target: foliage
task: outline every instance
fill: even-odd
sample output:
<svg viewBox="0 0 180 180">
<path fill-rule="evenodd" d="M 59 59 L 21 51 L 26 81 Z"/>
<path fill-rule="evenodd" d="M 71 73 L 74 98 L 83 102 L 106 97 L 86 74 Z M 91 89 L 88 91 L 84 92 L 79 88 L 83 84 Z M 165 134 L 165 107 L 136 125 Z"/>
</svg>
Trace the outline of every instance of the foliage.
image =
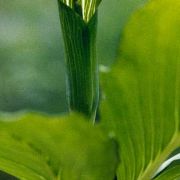
<svg viewBox="0 0 180 180">
<path fill-rule="evenodd" d="M 81 179 L 94 180 L 112 179 L 114 175 L 117 161 L 116 145 L 114 141 L 109 139 L 97 126 L 95 127 L 91 124 L 85 121 L 83 117 L 77 115 L 73 115 L 66 117 L 51 117 L 35 114 L 25 114 L 27 115 L 13 116 L 12 118 L 12 122 L 1 122 L 0 127 L 0 169 L 13 175 L 21 179 L 34 180 L 42 180 L 68 179 L 77 180 Z"/>
<path fill-rule="evenodd" d="M 168 166 L 166 170 L 157 176 L 158 177 L 154 179 L 158 180 L 178 180 L 180 176 L 180 171 L 179 173 L 180 168 L 180 164 L 179 159 L 178 161 L 174 161 L 170 166 Z"/>
<path fill-rule="evenodd" d="M 150 179 L 164 160 L 165 160 L 172 151 L 180 146 L 180 120 L 179 118 L 180 108 L 179 104 L 180 100 L 180 70 L 180 65 L 179 61 L 180 53 L 180 25 L 179 16 L 180 2 L 177 0 L 170 1 L 166 0 L 151 1 L 146 7 L 136 13 L 128 24 L 122 42 L 120 50 L 120 59 L 110 74 L 107 74 L 104 80 L 104 85 L 106 101 L 103 103 L 102 112 L 102 120 L 107 128 L 111 127 L 120 145 L 119 153 L 121 158 L 121 162 L 117 172 L 120 179 Z M 180 170 L 178 174 L 180 177 Z"/>
<path fill-rule="evenodd" d="M 0 125 L 0 169 L 17 177 L 23 179 L 33 180 L 44 179 L 105 180 L 112 180 L 117 172 L 117 178 L 121 180 L 147 180 L 153 178 L 160 180 L 176 179 L 180 178 L 179 163 L 173 163 L 161 173 L 155 177 L 154 176 L 158 168 L 174 149 L 180 148 L 180 121 L 179 116 L 180 108 L 179 104 L 180 100 L 180 70 L 180 65 L 179 61 L 180 53 L 180 23 L 179 18 L 180 0 L 156 0 L 149 3 L 135 14 L 129 22 L 125 30 L 120 48 L 120 54 L 117 62 L 110 73 L 103 75 L 102 86 L 103 91 L 101 109 L 101 120 L 100 124 L 92 125 L 85 118 L 78 114 L 56 117 L 44 115 L 32 114 L 27 114 L 23 116 L 8 118 L 10 122 L 3 122 L 4 116 Z"/>
</svg>

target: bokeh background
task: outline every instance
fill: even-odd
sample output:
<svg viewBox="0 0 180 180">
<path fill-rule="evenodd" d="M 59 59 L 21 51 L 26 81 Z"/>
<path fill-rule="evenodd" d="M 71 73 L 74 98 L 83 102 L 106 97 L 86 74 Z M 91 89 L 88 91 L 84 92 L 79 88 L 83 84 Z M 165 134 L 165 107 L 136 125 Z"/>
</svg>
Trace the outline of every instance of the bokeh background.
<svg viewBox="0 0 180 180">
<path fill-rule="evenodd" d="M 60 27 L 59 17 L 57 4 L 57 0 L 0 0 L 0 111 L 7 112 L 12 112 L 22 110 L 38 111 L 48 113 L 61 113 L 67 111 L 67 106 L 65 80 L 65 62 L 63 42 Z M 136 9 L 143 5 L 146 0 L 103 0 L 99 8 L 98 39 L 98 44 L 97 48 L 99 63 L 109 66 L 115 61 L 118 50 L 118 45 L 121 38 L 123 28 L 131 15 Z"/>
</svg>

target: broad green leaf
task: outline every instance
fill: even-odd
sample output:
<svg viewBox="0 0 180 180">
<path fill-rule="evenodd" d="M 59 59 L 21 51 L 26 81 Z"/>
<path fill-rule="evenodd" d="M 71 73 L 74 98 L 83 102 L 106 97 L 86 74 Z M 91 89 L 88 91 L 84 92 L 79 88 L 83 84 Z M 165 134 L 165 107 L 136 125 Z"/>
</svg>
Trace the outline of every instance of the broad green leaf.
<svg viewBox="0 0 180 180">
<path fill-rule="evenodd" d="M 102 103 L 102 122 L 107 129 L 118 138 L 119 144 L 120 164 L 117 173 L 119 180 L 147 180 L 151 178 L 164 160 L 167 158 L 172 151 L 180 146 L 180 121 L 179 117 L 180 109 L 180 33 L 180 0 L 156 0 L 151 2 L 133 16 L 126 28 L 121 46 L 119 61 L 113 69 L 111 73 L 106 75 L 103 83 L 105 100 Z"/>
<path fill-rule="evenodd" d="M 76 115 L 72 115 L 69 117 L 51 117 L 35 114 L 21 116 L 16 118 L 16 121 L 6 122 L 0 122 L 0 170 L 15 176 L 16 177 L 21 179 L 36 180 L 49 180 L 64 179 L 81 180 L 79 179 L 88 180 L 103 180 L 105 179 L 110 180 L 114 178 L 117 161 L 116 145 L 114 141 L 109 139 L 100 129 L 99 127 L 95 127 L 89 123 L 84 121 L 83 117 Z"/>
<path fill-rule="evenodd" d="M 102 0 L 58 0 L 60 1 L 71 8 L 76 12 L 81 15 L 84 21 L 87 22 L 88 22 L 95 13 L 98 6 L 101 1 Z"/>
</svg>

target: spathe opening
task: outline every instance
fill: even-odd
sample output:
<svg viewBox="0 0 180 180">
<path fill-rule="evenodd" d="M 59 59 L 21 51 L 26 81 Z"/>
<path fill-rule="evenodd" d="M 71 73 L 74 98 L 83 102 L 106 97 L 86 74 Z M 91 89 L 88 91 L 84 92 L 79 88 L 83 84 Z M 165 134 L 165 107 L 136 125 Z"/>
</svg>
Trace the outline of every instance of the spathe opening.
<svg viewBox="0 0 180 180">
<path fill-rule="evenodd" d="M 59 0 L 57 1 L 61 2 L 72 9 L 74 11 L 87 23 L 89 22 L 92 17 L 93 17 L 96 12 L 97 8 L 101 1 L 102 0 Z"/>
</svg>

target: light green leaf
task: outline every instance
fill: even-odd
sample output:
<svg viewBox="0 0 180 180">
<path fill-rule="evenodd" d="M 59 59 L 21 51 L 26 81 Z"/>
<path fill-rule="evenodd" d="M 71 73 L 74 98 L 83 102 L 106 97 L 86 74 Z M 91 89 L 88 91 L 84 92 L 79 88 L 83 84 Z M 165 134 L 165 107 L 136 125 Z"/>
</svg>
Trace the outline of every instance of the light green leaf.
<svg viewBox="0 0 180 180">
<path fill-rule="evenodd" d="M 105 90 L 104 95 L 105 99 L 102 105 L 102 120 L 104 125 L 111 133 L 115 135 L 119 142 L 119 150 L 121 162 L 118 169 L 118 179 L 123 180 L 147 180 L 151 178 L 162 163 L 174 149 L 180 146 L 180 121 L 179 117 L 180 109 L 180 20 L 180 0 L 157 0 L 151 2 L 133 16 L 126 28 L 121 46 L 119 62 L 110 74 L 106 75 L 103 83 Z"/>
<path fill-rule="evenodd" d="M 86 121 L 80 116 L 76 115 L 72 115 L 69 117 L 51 117 L 35 114 L 28 114 L 30 115 L 20 116 L 16 121 L 8 122 L 0 122 L 0 170 L 15 176 L 21 179 L 36 180 L 51 180 L 62 179 L 81 180 L 79 179 L 88 180 L 105 180 L 103 179 L 111 180 L 114 176 L 117 162 L 116 145 L 114 141 L 109 139 L 100 129 L 99 127 L 95 127 Z"/>
</svg>

